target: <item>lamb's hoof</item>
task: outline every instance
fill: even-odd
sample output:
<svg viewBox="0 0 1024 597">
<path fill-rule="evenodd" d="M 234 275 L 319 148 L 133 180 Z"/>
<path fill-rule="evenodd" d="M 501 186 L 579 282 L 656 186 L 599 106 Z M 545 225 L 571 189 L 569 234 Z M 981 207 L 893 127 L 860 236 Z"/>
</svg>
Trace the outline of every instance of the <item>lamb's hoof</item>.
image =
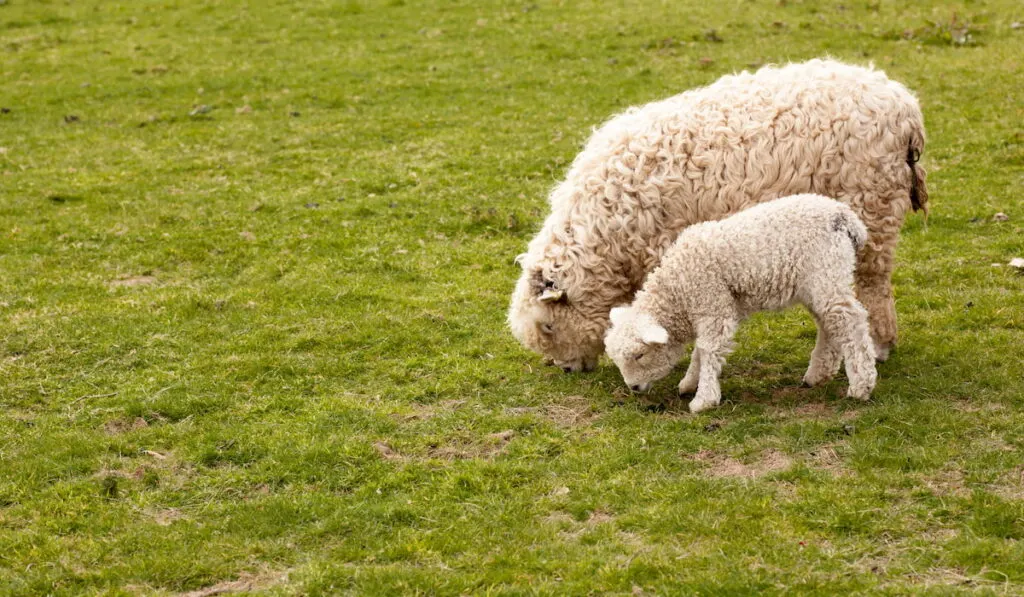
<svg viewBox="0 0 1024 597">
<path fill-rule="evenodd" d="M 853 399 L 863 402 L 868 402 L 870 399 L 870 391 L 860 390 L 855 391 L 851 387 L 847 392 L 847 397 Z"/>
<path fill-rule="evenodd" d="M 819 386 L 831 380 L 833 376 L 825 376 L 816 378 L 805 375 L 801 381 L 801 388 L 811 388 Z"/>
<path fill-rule="evenodd" d="M 690 401 L 688 406 L 691 413 L 696 414 L 701 412 L 718 406 L 718 403 L 709 400 L 699 401 L 695 399 Z"/>
<path fill-rule="evenodd" d="M 694 398 L 696 394 L 696 390 L 692 391 L 679 391 L 678 395 L 680 399 L 686 399 L 688 400 Z"/>
</svg>

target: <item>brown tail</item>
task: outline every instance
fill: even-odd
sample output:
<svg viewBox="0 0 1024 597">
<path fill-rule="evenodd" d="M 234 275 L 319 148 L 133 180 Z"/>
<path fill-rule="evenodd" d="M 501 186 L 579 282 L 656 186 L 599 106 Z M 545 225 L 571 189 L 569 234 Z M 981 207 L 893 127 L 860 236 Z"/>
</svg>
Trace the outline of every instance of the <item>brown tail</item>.
<svg viewBox="0 0 1024 597">
<path fill-rule="evenodd" d="M 927 216 L 928 212 L 928 194 L 926 184 L 926 171 L 918 164 L 923 148 L 923 137 L 916 136 L 911 138 L 908 148 L 907 163 L 910 168 L 912 173 L 910 193 L 911 204 L 914 211 L 923 210 Z"/>
</svg>

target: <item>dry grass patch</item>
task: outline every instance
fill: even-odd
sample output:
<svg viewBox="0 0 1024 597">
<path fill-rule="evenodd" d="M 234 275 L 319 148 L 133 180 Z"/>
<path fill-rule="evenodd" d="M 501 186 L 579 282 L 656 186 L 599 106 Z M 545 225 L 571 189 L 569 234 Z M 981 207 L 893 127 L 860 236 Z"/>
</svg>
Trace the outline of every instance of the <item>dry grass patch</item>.
<svg viewBox="0 0 1024 597">
<path fill-rule="evenodd" d="M 600 417 L 601 413 L 595 411 L 589 399 L 581 395 L 570 395 L 562 397 L 555 403 L 534 407 L 512 407 L 505 409 L 508 414 L 536 414 L 550 421 L 556 426 L 562 428 L 568 428 L 589 425 Z"/>
<path fill-rule="evenodd" d="M 962 470 L 949 468 L 932 475 L 921 478 L 923 485 L 933 492 L 936 496 L 966 498 L 970 497 L 971 491 L 967 485 Z"/>
<path fill-rule="evenodd" d="M 995 485 L 990 488 L 993 493 L 1004 499 L 1011 500 L 1024 500 L 1024 466 L 1020 466 L 1005 475 L 1000 483 Z"/>
<path fill-rule="evenodd" d="M 183 519 L 185 517 L 179 508 L 162 508 L 160 509 L 147 510 L 146 514 L 152 518 L 155 523 L 161 526 L 170 526 L 175 521 Z"/>
<path fill-rule="evenodd" d="M 147 285 L 155 283 L 158 279 L 152 275 L 139 275 L 115 279 L 110 282 L 110 286 L 115 287 L 133 287 Z"/>
<path fill-rule="evenodd" d="M 830 444 L 821 446 L 809 453 L 809 465 L 814 469 L 826 471 L 835 476 L 847 475 L 850 471 L 846 467 L 842 457 L 837 449 L 841 450 L 845 449 L 845 444 Z"/>
<path fill-rule="evenodd" d="M 490 434 L 479 439 L 468 440 L 455 440 L 443 446 L 432 447 L 429 451 L 429 457 L 445 460 L 485 459 L 492 458 L 502 452 L 515 435 L 515 430 L 507 430 Z"/>
</svg>

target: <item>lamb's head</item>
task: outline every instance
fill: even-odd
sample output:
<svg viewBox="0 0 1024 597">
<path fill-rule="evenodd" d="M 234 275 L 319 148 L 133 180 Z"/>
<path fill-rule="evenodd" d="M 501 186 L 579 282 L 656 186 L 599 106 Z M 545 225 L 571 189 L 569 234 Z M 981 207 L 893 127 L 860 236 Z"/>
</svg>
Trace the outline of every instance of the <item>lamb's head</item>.
<svg viewBox="0 0 1024 597">
<path fill-rule="evenodd" d="M 610 313 L 611 327 L 606 334 L 605 343 L 607 352 L 620 371 L 627 386 L 634 392 L 644 392 L 650 389 L 652 384 L 669 374 L 682 355 L 686 344 L 670 337 L 670 333 L 649 314 L 630 306 L 613 308 Z"/>
<path fill-rule="evenodd" d="M 594 368 L 603 349 L 603 335 L 608 323 L 605 315 L 593 305 L 586 293 L 577 296 L 571 287 L 571 278 L 555 268 L 532 265 L 526 266 L 513 294 L 508 319 L 513 335 L 527 348 L 544 356 L 549 364 L 554 364 L 567 372 L 588 371 Z"/>
</svg>

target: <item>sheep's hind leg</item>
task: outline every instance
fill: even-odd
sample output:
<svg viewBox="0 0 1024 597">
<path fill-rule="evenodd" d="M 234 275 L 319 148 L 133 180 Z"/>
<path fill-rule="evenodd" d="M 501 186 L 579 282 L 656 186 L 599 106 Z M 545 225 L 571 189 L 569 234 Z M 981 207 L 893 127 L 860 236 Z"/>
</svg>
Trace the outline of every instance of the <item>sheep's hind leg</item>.
<svg viewBox="0 0 1024 597">
<path fill-rule="evenodd" d="M 817 326 L 817 340 L 811 355 L 809 366 L 802 380 L 805 387 L 814 387 L 832 379 L 841 366 L 841 354 L 833 339 L 829 335 L 820 317 L 812 312 Z"/>
<path fill-rule="evenodd" d="M 678 389 L 679 396 L 682 397 L 695 392 L 698 388 L 698 384 L 700 372 L 700 352 L 695 346 L 692 352 L 691 359 L 686 372 L 679 384 Z"/>
</svg>

